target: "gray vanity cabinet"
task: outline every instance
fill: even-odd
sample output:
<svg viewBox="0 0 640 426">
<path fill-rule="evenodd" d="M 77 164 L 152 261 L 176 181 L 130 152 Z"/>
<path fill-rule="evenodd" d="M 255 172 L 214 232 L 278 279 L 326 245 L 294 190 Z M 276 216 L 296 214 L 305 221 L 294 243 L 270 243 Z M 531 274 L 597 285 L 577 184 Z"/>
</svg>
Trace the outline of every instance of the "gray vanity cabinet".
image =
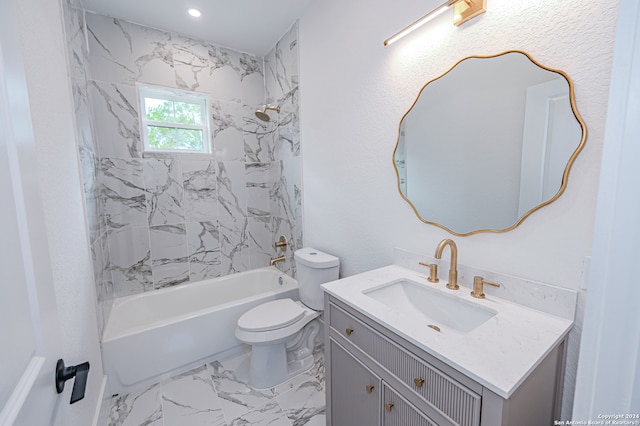
<svg viewBox="0 0 640 426">
<path fill-rule="evenodd" d="M 558 418 L 560 405 L 562 369 L 564 362 L 564 342 L 552 349 L 548 355 L 509 399 L 505 400 L 481 385 L 338 300 L 327 294 L 325 298 L 325 341 L 327 377 L 327 426 L 534 426 L 551 423 Z"/>
<path fill-rule="evenodd" d="M 382 382 L 380 378 L 331 338 L 329 345 L 330 363 L 333 367 L 327 373 L 332 386 L 331 425 L 346 425 L 363 426 L 367 425 L 402 426 L 438 426 L 427 418 L 416 408 L 386 384 Z"/>
<path fill-rule="evenodd" d="M 332 410 L 333 425 L 378 425 L 381 389 L 381 379 L 351 355 L 335 341 L 330 341 L 330 362 L 334 367 L 327 373 L 334 388 Z"/>
</svg>

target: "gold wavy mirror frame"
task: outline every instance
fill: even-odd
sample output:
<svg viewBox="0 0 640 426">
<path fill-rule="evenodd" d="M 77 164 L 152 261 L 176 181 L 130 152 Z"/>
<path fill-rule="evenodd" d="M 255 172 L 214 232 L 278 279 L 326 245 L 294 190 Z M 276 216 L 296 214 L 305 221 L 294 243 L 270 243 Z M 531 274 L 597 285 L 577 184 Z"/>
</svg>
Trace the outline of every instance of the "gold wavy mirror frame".
<svg viewBox="0 0 640 426">
<path fill-rule="evenodd" d="M 534 212 L 558 199 L 566 188 L 571 167 L 586 142 L 587 130 L 575 104 L 574 85 L 565 72 L 544 66 L 523 51 L 511 50 L 491 56 L 470 56 L 459 61 L 442 75 L 426 83 L 409 109 L 401 119 L 393 159 L 400 194 L 424 223 L 437 226 L 454 235 L 463 236 L 486 232 L 501 233 L 514 229 Z"/>
</svg>

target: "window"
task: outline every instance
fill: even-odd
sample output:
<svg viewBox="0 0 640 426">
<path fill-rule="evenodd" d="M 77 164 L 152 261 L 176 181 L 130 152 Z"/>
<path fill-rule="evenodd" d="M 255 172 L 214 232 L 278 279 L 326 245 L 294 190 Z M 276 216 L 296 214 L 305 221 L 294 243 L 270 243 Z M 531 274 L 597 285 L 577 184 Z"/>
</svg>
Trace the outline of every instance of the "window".
<svg viewBox="0 0 640 426">
<path fill-rule="evenodd" d="M 201 94 L 170 89 L 146 86 L 139 86 L 140 99 L 142 112 L 141 117 L 142 131 L 145 151 L 193 152 L 210 153 L 210 134 L 208 122 L 207 97 Z"/>
</svg>

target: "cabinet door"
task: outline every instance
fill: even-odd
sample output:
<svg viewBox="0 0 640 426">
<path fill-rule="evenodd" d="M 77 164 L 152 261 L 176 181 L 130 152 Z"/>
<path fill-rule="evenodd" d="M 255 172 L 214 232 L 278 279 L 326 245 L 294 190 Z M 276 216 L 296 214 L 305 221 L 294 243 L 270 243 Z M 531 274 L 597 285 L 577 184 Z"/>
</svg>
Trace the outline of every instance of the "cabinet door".
<svg viewBox="0 0 640 426">
<path fill-rule="evenodd" d="M 380 379 L 333 340 L 330 340 L 330 351 L 331 403 L 331 425 L 336 426 L 379 426 L 379 421 L 381 385 Z"/>
<path fill-rule="evenodd" d="M 382 426 L 439 426 L 433 422 L 402 397 L 392 390 L 389 386 L 384 385 L 383 398 L 382 402 L 384 409 L 382 416 Z"/>
</svg>

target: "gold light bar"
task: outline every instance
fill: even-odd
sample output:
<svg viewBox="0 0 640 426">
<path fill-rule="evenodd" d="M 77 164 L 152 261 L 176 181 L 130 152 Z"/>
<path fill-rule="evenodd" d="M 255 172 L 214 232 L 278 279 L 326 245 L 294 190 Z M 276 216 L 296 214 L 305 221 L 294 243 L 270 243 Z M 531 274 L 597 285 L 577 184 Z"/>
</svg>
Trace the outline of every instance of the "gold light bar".
<svg viewBox="0 0 640 426">
<path fill-rule="evenodd" d="M 454 6 L 454 25 L 458 26 L 467 21 L 485 12 L 486 10 L 486 0 L 447 0 L 447 1 L 389 38 L 383 42 L 387 46 L 424 25 L 447 10 L 450 6 Z"/>
<path fill-rule="evenodd" d="M 468 21 L 481 14 L 486 12 L 486 0 L 459 0 L 454 3 L 454 25 L 458 26 Z"/>
</svg>

